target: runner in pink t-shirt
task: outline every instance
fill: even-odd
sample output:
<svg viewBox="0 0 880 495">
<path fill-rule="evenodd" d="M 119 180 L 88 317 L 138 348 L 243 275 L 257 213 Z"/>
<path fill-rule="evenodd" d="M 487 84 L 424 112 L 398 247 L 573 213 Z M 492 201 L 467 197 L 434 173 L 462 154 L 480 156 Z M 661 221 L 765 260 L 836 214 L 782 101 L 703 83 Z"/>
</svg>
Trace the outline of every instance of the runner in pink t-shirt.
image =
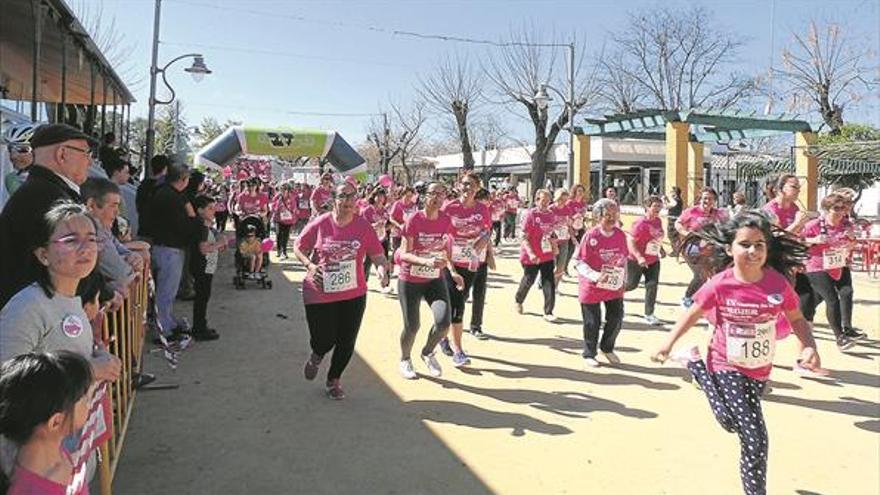
<svg viewBox="0 0 880 495">
<path fill-rule="evenodd" d="M 557 250 L 554 260 L 555 266 L 555 284 L 558 289 L 562 277 L 567 271 L 567 263 L 570 258 L 571 240 L 573 232 L 571 227 L 572 209 L 568 203 L 569 197 L 568 191 L 564 189 L 557 189 L 554 195 L 554 201 L 549 210 L 555 215 L 554 238 L 556 244 Z"/>
<path fill-rule="evenodd" d="M 327 395 L 333 399 L 342 399 L 345 395 L 340 384 L 340 378 L 352 355 L 366 304 L 366 280 L 363 267 L 364 258 L 368 255 L 379 268 L 383 286 L 388 284 L 388 263 L 379 240 L 370 224 L 356 212 L 357 191 L 350 183 L 343 183 L 335 188 L 332 211 L 315 217 L 304 229 L 294 244 L 294 256 L 309 269 L 302 285 L 303 296 L 312 352 L 304 367 L 304 374 L 307 380 L 314 379 L 324 355 L 333 349 L 333 355 L 327 377 Z"/>
<path fill-rule="evenodd" d="M 544 318 L 549 321 L 556 321 L 553 313 L 555 302 L 554 258 L 557 250 L 554 234 L 556 223 L 556 215 L 550 210 L 551 196 L 549 191 L 545 189 L 538 189 L 535 194 L 535 207 L 526 212 L 523 221 L 522 239 L 520 245 L 520 261 L 523 267 L 524 273 L 515 296 L 515 309 L 518 313 L 523 314 L 522 305 L 539 272 L 541 276 L 541 286 L 544 296 L 544 305 L 543 310 Z"/>
<path fill-rule="evenodd" d="M 276 225 L 276 254 L 281 259 L 287 259 L 287 248 L 291 229 L 297 220 L 295 197 L 291 192 L 288 184 L 281 185 L 281 193 L 274 199 L 272 207 L 272 218 Z"/>
<path fill-rule="evenodd" d="M 808 251 L 809 257 L 805 265 L 806 277 L 812 290 L 818 297 L 806 300 L 801 298 L 802 311 L 810 318 L 821 301 L 825 303 L 827 320 L 834 333 L 838 347 L 842 351 L 849 349 L 858 340 L 865 337 L 864 333 L 852 327 L 853 295 L 852 277 L 850 267 L 850 253 L 854 245 L 855 236 L 854 227 L 847 217 L 851 207 L 851 202 L 848 197 L 837 193 L 832 193 L 823 198 L 821 204 L 824 214 L 819 218 L 808 222 L 801 232 L 805 242 L 809 247 Z"/>
<path fill-rule="evenodd" d="M 447 202 L 441 210 L 449 216 L 452 223 L 452 248 L 451 255 L 454 268 L 446 274 L 448 287 L 454 286 L 450 277 L 453 272 L 457 272 L 464 280 L 463 291 L 450 290 L 451 318 L 451 339 L 441 340 L 441 348 L 445 354 L 451 355 L 455 366 L 459 367 L 469 363 L 469 358 L 463 349 L 461 340 L 466 302 L 473 288 L 472 314 L 470 324 L 470 330 L 473 336 L 481 340 L 486 338 L 482 331 L 483 313 L 485 303 L 487 272 L 488 274 L 487 255 L 490 248 L 491 230 L 491 212 L 486 205 L 475 200 L 482 181 L 474 174 L 465 173 L 458 181 L 459 197 Z"/>
<path fill-rule="evenodd" d="M 662 323 L 654 314 L 661 265 L 660 258 L 665 257 L 666 253 L 662 245 L 664 233 L 660 212 L 663 207 L 663 200 L 658 196 L 649 196 L 645 203 L 645 216 L 639 219 L 632 225 L 631 234 L 627 239 L 629 254 L 627 269 L 626 292 L 636 289 L 643 275 L 645 280 L 645 306 L 644 321 L 650 325 L 661 325 Z"/>
<path fill-rule="evenodd" d="M 392 203 L 389 220 L 391 227 L 390 231 L 392 242 L 392 249 L 395 250 L 399 248 L 401 240 L 401 233 L 407 218 L 418 210 L 418 198 L 415 191 L 412 187 L 407 186 L 403 191 L 402 196 L 397 200 Z"/>
<path fill-rule="evenodd" d="M 311 216 L 314 217 L 331 210 L 333 206 L 333 193 L 334 189 L 332 173 L 326 172 L 321 175 L 320 182 L 313 190 L 310 196 Z"/>
<path fill-rule="evenodd" d="M 626 235 L 618 228 L 619 214 L 617 203 L 610 199 L 602 198 L 593 205 L 593 216 L 599 224 L 587 231 L 580 242 L 576 258 L 579 283 L 579 298 L 583 320 L 584 349 L 583 355 L 585 366 L 598 367 L 597 354 L 600 350 L 610 364 L 619 364 L 620 360 L 614 352 L 615 342 L 620 330 L 623 317 L 623 298 L 628 253 Z M 599 330 L 602 323 L 602 308 L 603 303 L 605 308 L 605 319 L 601 342 L 599 340 Z"/>
<path fill-rule="evenodd" d="M 425 209 L 409 216 L 403 228 L 401 245 L 399 251 L 401 269 L 398 284 L 398 295 L 403 316 L 404 327 L 400 339 L 401 349 L 400 374 L 407 379 L 417 378 L 410 355 L 420 324 L 419 308 L 423 299 L 430 307 L 433 317 L 433 324 L 420 356 L 432 376 L 441 376 L 442 370 L 436 358 L 434 349 L 445 336 L 451 323 L 450 290 L 462 290 L 464 282 L 451 263 L 451 244 L 452 224 L 450 218 L 439 210 L 446 196 L 445 188 L 441 183 L 433 182 L 427 186 L 425 197 Z M 442 273 L 444 269 L 450 270 L 453 287 L 448 287 L 446 279 Z"/>
<path fill-rule="evenodd" d="M 376 187 L 370 194 L 367 200 L 367 204 L 364 208 L 360 209 L 360 214 L 373 228 L 382 245 L 384 254 L 388 257 L 389 245 L 387 233 L 387 226 L 389 215 L 387 207 L 387 197 L 384 189 L 380 187 Z M 369 279 L 370 273 L 370 269 L 372 264 L 369 257 L 365 259 L 365 265 L 364 269 L 366 278 Z M 383 292 L 388 293 L 391 286 L 383 287 Z"/>
<path fill-rule="evenodd" d="M 514 240 L 516 237 L 516 231 L 517 215 L 521 204 L 521 200 L 515 189 L 511 187 L 502 197 L 505 205 L 505 211 L 503 221 L 504 225 L 503 226 L 503 237 L 507 240 Z"/>
<path fill-rule="evenodd" d="M 810 325 L 798 309 L 797 295 L 782 273 L 788 273 L 803 255 L 803 246 L 784 236 L 775 236 L 771 230 L 771 223 L 765 215 L 748 211 L 739 214 L 732 223 L 722 225 L 720 230 L 700 232 L 700 236 L 713 246 L 709 260 L 714 268 L 723 271 L 714 277 L 695 294 L 694 302 L 676 323 L 665 343 L 657 350 L 652 359 L 659 362 L 667 360 L 675 343 L 705 314 L 714 326 L 707 363 L 703 361 L 697 348 L 674 354 L 672 359 L 685 365 L 706 394 L 716 419 L 726 431 L 738 434 L 741 447 L 740 472 L 743 490 L 747 494 L 766 494 L 766 470 L 768 459 L 768 437 L 760 402 L 772 364 L 780 318 L 787 319 L 793 331 L 803 346 L 802 365 L 818 373 L 822 369 Z M 733 260 L 733 267 L 725 269 Z"/>
<path fill-rule="evenodd" d="M 699 204 L 684 210 L 674 225 L 682 239 L 686 239 L 690 233 L 698 230 L 705 225 L 712 223 L 719 224 L 729 219 L 726 210 L 717 208 L 717 193 L 714 189 L 706 187 L 701 191 Z M 693 275 L 681 304 L 686 308 L 692 303 L 692 296 L 702 285 L 705 281 L 705 277 L 699 267 L 699 258 L 706 254 L 700 248 L 706 243 L 696 242 L 686 243 L 682 240 L 681 252 L 692 271 Z"/>
<path fill-rule="evenodd" d="M 498 190 L 493 190 L 490 194 L 489 206 L 492 213 L 492 228 L 495 236 L 493 244 L 496 248 L 500 244 L 502 232 L 502 223 L 505 212 L 505 206 L 503 198 L 500 197 Z"/>
</svg>

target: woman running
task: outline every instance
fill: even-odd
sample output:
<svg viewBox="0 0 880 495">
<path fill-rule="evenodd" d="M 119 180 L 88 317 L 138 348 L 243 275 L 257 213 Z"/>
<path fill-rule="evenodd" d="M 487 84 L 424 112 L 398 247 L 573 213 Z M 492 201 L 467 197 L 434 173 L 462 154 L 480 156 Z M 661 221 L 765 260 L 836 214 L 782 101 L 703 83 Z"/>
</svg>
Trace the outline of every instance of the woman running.
<svg viewBox="0 0 880 495">
<path fill-rule="evenodd" d="M 391 248 L 394 252 L 400 247 L 402 236 L 402 232 L 406 219 L 418 210 L 418 198 L 414 188 L 407 186 L 403 190 L 398 199 L 392 203 L 390 212 L 389 221 L 391 225 Z"/>
<path fill-rule="evenodd" d="M 272 207 L 272 218 L 276 225 L 276 254 L 281 259 L 287 259 L 287 255 L 288 243 L 291 229 L 296 222 L 296 213 L 297 209 L 295 197 L 291 192 L 289 184 L 283 184 L 280 188 L 280 193 L 275 197 Z"/>
<path fill-rule="evenodd" d="M 411 215 L 405 224 L 399 253 L 401 270 L 398 282 L 398 294 L 403 317 L 403 330 L 400 337 L 401 354 L 400 373 L 405 379 L 413 379 L 417 377 L 411 361 L 411 352 L 420 324 L 420 306 L 422 299 L 430 306 L 434 322 L 420 356 L 432 376 L 441 376 L 442 370 L 435 356 L 434 349 L 446 335 L 451 321 L 451 314 L 449 292 L 463 290 L 464 282 L 461 276 L 457 274 L 450 260 L 451 255 L 449 237 L 452 232 L 451 219 L 439 210 L 446 197 L 445 187 L 441 183 L 433 182 L 427 186 L 424 209 Z M 449 270 L 454 287 L 448 287 L 441 273 L 445 267 Z"/>
<path fill-rule="evenodd" d="M 810 326 L 798 309 L 798 298 L 785 275 L 805 258 L 805 248 L 788 234 L 773 228 L 765 215 L 748 211 L 723 224 L 707 224 L 695 234 L 709 244 L 708 256 L 704 259 L 713 270 L 723 270 L 712 278 L 695 293 L 693 303 L 675 325 L 665 344 L 658 349 L 651 359 L 661 363 L 667 360 L 675 343 L 705 314 L 714 327 L 708 350 L 708 359 L 704 362 L 696 346 L 686 352 L 673 354 L 672 359 L 686 366 L 708 397 L 710 406 L 718 422 L 726 431 L 738 434 L 740 442 L 740 472 L 743 490 L 746 495 L 766 495 L 766 473 L 768 458 L 768 438 L 760 400 L 771 371 L 776 339 L 780 332 L 780 323 L 786 320 L 803 346 L 801 357 L 803 365 L 817 371 L 822 369 Z"/>
<path fill-rule="evenodd" d="M 635 290 L 643 276 L 645 280 L 645 306 L 644 321 L 650 325 L 661 325 L 662 323 L 654 314 L 661 265 L 660 258 L 666 255 L 665 250 L 662 246 L 662 241 L 664 234 L 660 212 L 663 206 L 662 199 L 658 196 L 649 196 L 645 203 L 645 216 L 634 223 L 631 229 L 631 235 L 627 237 L 629 252 L 626 274 L 626 291 Z"/>
<path fill-rule="evenodd" d="M 544 305 L 543 309 L 544 319 L 551 322 L 557 320 L 553 313 L 555 304 L 554 263 L 557 247 L 554 241 L 555 215 L 549 208 L 551 201 L 551 196 L 549 191 L 545 189 L 538 189 L 535 194 L 535 206 L 526 212 L 523 219 L 522 231 L 522 239 L 520 247 L 520 261 L 523 267 L 524 273 L 515 296 L 515 309 L 518 314 L 523 314 L 523 303 L 539 272 L 541 276 L 541 286 L 544 297 Z"/>
<path fill-rule="evenodd" d="M 440 344 L 445 354 L 452 355 L 453 365 L 457 367 L 469 364 L 469 358 L 462 347 L 463 320 L 466 302 L 473 287 L 473 302 L 471 322 L 471 332 L 475 337 L 485 339 L 482 330 L 483 311 L 485 302 L 487 271 L 487 253 L 491 236 L 491 213 L 485 204 L 476 201 L 475 197 L 481 186 L 479 178 L 475 174 L 465 173 L 460 179 L 458 185 L 459 197 L 448 202 L 442 207 L 442 212 L 448 216 L 452 225 L 452 266 L 445 274 L 450 293 L 451 313 L 451 339 L 444 339 Z M 463 290 L 457 290 L 451 276 L 456 273 L 464 280 Z"/>
<path fill-rule="evenodd" d="M 704 275 L 699 268 L 699 264 L 703 243 L 695 238 L 691 244 L 685 245 L 683 240 L 691 233 L 710 223 L 721 223 L 728 219 L 726 210 L 716 208 L 717 198 L 717 193 L 714 189 L 706 187 L 701 192 L 699 204 L 686 209 L 675 223 L 675 227 L 682 239 L 680 249 L 693 273 L 692 279 L 687 288 L 681 304 L 686 308 L 692 304 L 692 295 L 705 283 Z"/>
<path fill-rule="evenodd" d="M 846 218 L 850 208 L 850 200 L 845 196 L 834 192 L 822 199 L 821 206 L 824 212 L 820 218 L 808 221 L 801 232 L 805 243 L 809 246 L 809 257 L 806 263 L 806 276 L 815 294 L 813 305 L 809 312 L 814 315 L 816 306 L 821 302 L 825 302 L 827 319 L 836 339 L 837 346 L 842 352 L 853 346 L 857 340 L 866 335 L 852 328 L 853 294 L 852 278 L 849 266 L 849 253 L 855 239 L 853 224 Z"/>
<path fill-rule="evenodd" d="M 340 383 L 340 378 L 353 353 L 366 303 L 366 280 L 363 267 L 365 257 L 370 256 L 372 262 L 378 266 L 383 286 L 388 284 L 387 262 L 382 246 L 371 225 L 356 213 L 355 204 L 357 191 L 350 183 L 342 183 L 334 189 L 332 210 L 316 217 L 306 226 L 294 244 L 294 256 L 309 269 L 302 286 L 307 322 L 311 337 L 311 355 L 304 367 L 305 378 L 310 381 L 315 378 L 324 355 L 333 350 L 326 386 L 328 397 L 341 401 L 345 395 Z"/>
<path fill-rule="evenodd" d="M 579 279 L 579 299 L 582 311 L 584 347 L 583 356 L 585 365 L 589 367 L 598 367 L 599 363 L 595 358 L 600 350 L 610 364 L 619 364 L 620 360 L 614 352 L 614 346 L 622 324 L 624 287 L 628 251 L 626 236 L 618 227 L 619 211 L 617 203 L 607 197 L 595 202 L 592 209 L 594 219 L 598 222 L 597 226 L 587 231 L 581 241 L 577 255 Z M 602 306 L 603 302 L 605 307 L 605 320 L 601 343 L 599 339 L 599 329 L 602 323 Z"/>
<path fill-rule="evenodd" d="M 372 226 L 383 247 L 383 253 L 387 258 L 389 249 L 387 231 L 387 224 L 389 216 L 386 203 L 387 199 L 385 191 L 382 187 L 375 187 L 367 199 L 367 206 L 360 211 L 361 216 Z M 369 280 L 371 263 L 371 259 L 368 257 L 364 260 L 364 264 L 365 277 Z"/>
<path fill-rule="evenodd" d="M 571 211 L 571 217 L 572 239 L 570 239 L 570 247 L 568 257 L 565 261 L 566 271 L 572 257 L 579 245 L 579 243 L 587 228 L 586 220 L 590 212 L 589 198 L 584 184 L 575 184 L 571 189 L 570 197 L 568 204 Z"/>
<path fill-rule="evenodd" d="M 572 210 L 569 204 L 569 194 L 567 190 L 563 189 L 558 189 L 554 195 L 554 202 L 549 209 L 554 213 L 556 222 L 554 230 L 557 248 L 557 252 L 555 258 L 555 285 L 558 289 L 562 276 L 567 272 L 567 263 L 570 258 L 572 232 L 571 228 Z"/>
</svg>

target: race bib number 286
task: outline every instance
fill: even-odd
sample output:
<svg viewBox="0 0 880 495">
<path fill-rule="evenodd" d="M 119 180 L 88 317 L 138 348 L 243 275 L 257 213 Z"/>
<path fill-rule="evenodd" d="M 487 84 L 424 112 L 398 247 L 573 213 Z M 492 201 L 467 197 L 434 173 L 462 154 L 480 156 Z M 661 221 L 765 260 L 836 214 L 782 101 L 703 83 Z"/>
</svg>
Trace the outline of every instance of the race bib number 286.
<svg viewBox="0 0 880 495">
<path fill-rule="evenodd" d="M 356 260 L 350 260 L 334 263 L 329 263 L 324 267 L 323 274 L 323 286 L 325 293 L 336 293 L 354 289 L 357 285 Z"/>
</svg>

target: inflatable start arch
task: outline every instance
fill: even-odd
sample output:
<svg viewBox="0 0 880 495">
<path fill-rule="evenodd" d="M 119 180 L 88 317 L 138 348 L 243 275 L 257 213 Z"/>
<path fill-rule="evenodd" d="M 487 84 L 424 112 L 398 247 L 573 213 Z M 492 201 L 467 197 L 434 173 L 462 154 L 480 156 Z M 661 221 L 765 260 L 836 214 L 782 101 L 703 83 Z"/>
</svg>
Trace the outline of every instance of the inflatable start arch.
<svg viewBox="0 0 880 495">
<path fill-rule="evenodd" d="M 233 126 L 225 131 L 197 153 L 194 163 L 214 168 L 222 168 L 242 154 L 299 158 L 300 157 L 315 157 L 327 160 L 338 172 L 355 177 L 362 181 L 366 176 L 367 167 L 365 161 L 343 138 L 333 131 L 328 131 L 297 129 L 265 129 L 242 126 Z"/>
</svg>

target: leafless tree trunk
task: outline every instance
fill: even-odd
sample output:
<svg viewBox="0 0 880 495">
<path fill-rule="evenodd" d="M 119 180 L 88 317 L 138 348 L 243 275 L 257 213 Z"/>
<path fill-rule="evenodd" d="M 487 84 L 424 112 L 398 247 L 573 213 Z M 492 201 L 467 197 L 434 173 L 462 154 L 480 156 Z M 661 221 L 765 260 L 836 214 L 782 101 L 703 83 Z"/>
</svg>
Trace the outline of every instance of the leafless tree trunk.
<svg viewBox="0 0 880 495">
<path fill-rule="evenodd" d="M 626 26 L 612 37 L 614 48 L 611 52 L 617 59 L 605 61 L 614 72 L 613 77 L 622 78 L 625 91 L 631 91 L 630 82 L 636 82 L 648 107 L 670 110 L 705 107 L 720 109 L 728 108 L 754 93 L 756 86 L 754 78 L 748 77 L 725 70 L 725 66 L 734 60 L 744 41 L 710 22 L 711 14 L 701 7 L 695 7 L 683 12 L 662 8 L 632 13 Z M 624 103 L 623 108 L 634 101 L 614 88 L 608 88 L 614 95 L 614 100 Z"/>
<path fill-rule="evenodd" d="M 631 66 L 625 69 L 623 65 L 627 63 L 625 56 L 620 51 L 602 57 L 599 63 L 600 69 L 598 78 L 600 83 L 598 90 L 600 99 L 603 107 L 610 111 L 618 113 L 631 113 L 643 107 L 643 102 L 646 98 L 645 87 L 632 75 L 637 71 Z"/>
<path fill-rule="evenodd" d="M 408 161 L 421 144 L 422 140 L 421 130 L 426 120 L 425 102 L 416 102 L 410 108 L 405 108 L 395 102 L 390 104 L 391 112 L 382 112 L 384 116 L 374 118 L 369 126 L 367 139 L 378 152 L 381 172 L 387 174 L 391 169 L 392 164 L 396 158 L 405 174 L 406 183 L 410 183 L 412 176 Z"/>
<path fill-rule="evenodd" d="M 71 5 L 72 9 L 80 20 L 83 26 L 120 77 L 133 93 L 146 81 L 146 73 L 135 62 L 136 58 L 134 54 L 137 45 L 132 42 L 126 43 L 126 34 L 118 28 L 115 18 L 105 14 L 103 3 L 92 0 L 79 0 Z"/>
<path fill-rule="evenodd" d="M 792 46 L 784 48 L 782 58 L 782 68 L 773 71 L 789 84 L 788 93 L 794 99 L 807 100 L 812 102 L 833 134 L 838 134 L 843 124 L 843 110 L 848 103 L 858 101 L 864 93 L 878 86 L 879 81 L 871 77 L 871 69 L 866 61 L 871 57 L 871 50 L 859 44 L 853 44 L 844 33 L 840 25 L 831 23 L 820 27 L 815 21 L 810 21 L 806 34 L 792 33 L 793 39 Z"/>
<path fill-rule="evenodd" d="M 482 79 L 466 56 L 456 54 L 439 61 L 430 75 L 420 81 L 419 93 L 426 103 L 428 108 L 439 113 L 452 116 L 455 122 L 456 130 L 463 156 L 463 166 L 465 170 L 473 170 L 474 162 L 468 118 L 482 99 L 483 88 Z"/>
<path fill-rule="evenodd" d="M 581 75 L 585 49 L 582 44 L 577 48 L 578 58 L 575 62 L 575 102 L 563 101 L 559 104 L 542 110 L 534 97 L 543 84 L 549 83 L 561 90 L 568 87 L 566 75 L 554 78 L 554 71 L 559 69 L 556 62 L 558 57 L 564 53 L 564 44 L 542 42 L 536 29 L 526 28 L 513 32 L 509 41 L 487 58 L 486 75 L 493 82 L 502 101 L 525 109 L 535 133 L 534 149 L 531 154 L 532 166 L 530 178 L 533 189 L 544 187 L 547 156 L 558 135 L 568 124 L 568 105 L 572 105 L 575 113 L 592 100 L 595 94 L 595 70 L 587 78 Z M 551 119 L 550 114 L 554 109 L 559 113 Z"/>
</svg>

